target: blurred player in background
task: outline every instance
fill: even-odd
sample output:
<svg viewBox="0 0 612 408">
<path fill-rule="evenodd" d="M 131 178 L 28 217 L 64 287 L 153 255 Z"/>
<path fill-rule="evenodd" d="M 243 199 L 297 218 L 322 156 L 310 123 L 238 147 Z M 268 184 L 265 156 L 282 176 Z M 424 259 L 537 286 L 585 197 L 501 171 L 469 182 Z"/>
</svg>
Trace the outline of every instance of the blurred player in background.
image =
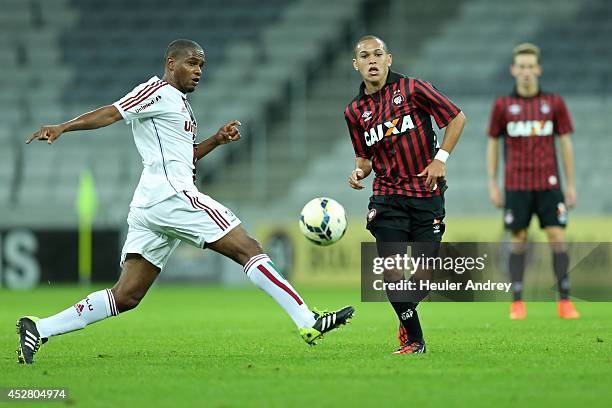
<svg viewBox="0 0 612 408">
<path fill-rule="evenodd" d="M 541 227 L 545 230 L 553 252 L 552 261 L 559 292 L 558 313 L 561 318 L 570 319 L 579 318 L 579 314 L 569 299 L 569 286 L 568 272 L 569 260 L 565 243 L 565 229 L 567 222 L 568 209 L 576 205 L 576 193 L 573 166 L 573 153 L 570 135 L 573 131 L 572 121 L 561 95 L 541 91 L 538 81 L 542 71 L 540 64 L 540 49 L 531 43 L 523 43 L 514 48 L 510 71 L 516 82 L 515 90 L 509 95 L 496 98 L 493 106 L 488 134 L 487 162 L 490 198 L 495 207 L 504 208 L 504 224 L 511 234 L 512 248 L 509 261 L 509 270 L 512 283 L 514 300 L 510 310 L 510 319 L 525 319 L 526 307 L 522 300 L 523 278 L 525 266 L 525 246 L 529 224 L 533 213 L 537 214 Z M 504 140 L 505 176 L 505 201 L 502 197 L 497 181 L 499 141 L 502 136 Z M 559 140 L 565 173 L 565 195 L 562 190 L 555 145 L 555 136 Z"/>
<path fill-rule="evenodd" d="M 195 185 L 195 163 L 220 145 L 240 140 L 237 119 L 221 127 L 217 133 L 200 143 L 196 143 L 197 123 L 186 95 L 194 91 L 200 80 L 205 57 L 201 46 L 190 40 L 176 40 L 168 46 L 165 56 L 165 71 L 162 80 L 155 76 L 137 87 L 118 101 L 59 125 L 42 127 L 26 141 L 47 140 L 50 145 L 66 132 L 95 129 L 110 125 L 122 119 L 131 126 L 136 145 L 143 160 L 144 169 L 130 205 L 128 220 L 129 229 L 122 253 L 120 278 L 113 288 L 92 293 L 68 309 L 48 318 L 23 317 L 17 322 L 20 344 L 17 351 L 19 363 L 31 364 L 35 354 L 47 338 L 83 328 L 87 325 L 135 308 L 144 296 L 181 240 L 201 248 L 209 248 L 230 258 L 240 264 L 251 281 L 267 293 L 289 314 L 307 343 L 312 344 L 325 333 L 347 322 L 355 311 L 350 306 L 334 312 L 311 311 L 293 287 L 282 276 L 256 240 L 248 236 L 239 219 L 228 209 L 208 196 L 199 192 Z"/>
<path fill-rule="evenodd" d="M 363 80 L 358 95 L 345 108 L 345 117 L 356 156 L 355 168 L 348 179 L 350 187 L 359 190 L 365 188 L 361 182 L 374 170 L 375 175 L 366 226 L 376 239 L 379 256 L 388 257 L 406 253 L 407 246 L 396 244 L 413 242 L 432 243 L 434 248 L 441 241 L 445 226 L 444 219 L 445 163 L 457 142 L 464 127 L 465 117 L 460 109 L 428 82 L 391 71 L 392 57 L 385 43 L 376 36 L 363 36 L 356 45 L 353 66 Z M 425 353 L 426 347 L 416 307 L 427 293 L 409 299 L 387 289 L 387 295 L 400 321 L 399 339 L 400 347 L 395 354 Z M 436 136 L 432 128 L 431 115 L 440 129 L 446 127 L 443 145 L 438 150 Z M 384 279 L 388 284 L 404 280 L 403 271 L 385 271 Z"/>
</svg>

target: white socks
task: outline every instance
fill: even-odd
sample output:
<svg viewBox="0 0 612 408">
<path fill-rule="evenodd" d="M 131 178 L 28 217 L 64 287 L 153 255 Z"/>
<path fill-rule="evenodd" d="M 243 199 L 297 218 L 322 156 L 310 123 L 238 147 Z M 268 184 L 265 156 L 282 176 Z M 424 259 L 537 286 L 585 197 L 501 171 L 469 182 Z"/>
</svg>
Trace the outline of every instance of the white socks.
<svg viewBox="0 0 612 408">
<path fill-rule="evenodd" d="M 107 318 L 111 316 L 115 316 L 119 313 L 117 309 L 113 295 L 110 289 L 105 289 L 89 295 L 84 299 L 73 306 L 57 314 L 47 318 L 41 319 L 35 323 L 39 333 L 42 338 L 46 338 L 82 329 L 88 325 Z"/>
<path fill-rule="evenodd" d="M 244 267 L 246 274 L 255 285 L 270 295 L 287 313 L 299 328 L 308 328 L 313 326 L 315 322 L 314 315 L 307 306 L 290 283 L 286 281 L 278 271 L 267 255 L 261 254 L 250 259 Z M 93 293 L 73 306 L 55 315 L 37 321 L 36 326 L 41 337 L 46 338 L 82 329 L 88 325 L 118 314 L 118 312 L 113 295 L 110 289 L 105 289 Z"/>
<path fill-rule="evenodd" d="M 303 328 L 312 327 L 315 322 L 314 316 L 297 292 L 282 276 L 278 271 L 268 256 L 263 253 L 252 258 L 245 264 L 244 269 L 250 280 L 258 287 L 270 295 L 289 315 L 299 328 Z"/>
</svg>

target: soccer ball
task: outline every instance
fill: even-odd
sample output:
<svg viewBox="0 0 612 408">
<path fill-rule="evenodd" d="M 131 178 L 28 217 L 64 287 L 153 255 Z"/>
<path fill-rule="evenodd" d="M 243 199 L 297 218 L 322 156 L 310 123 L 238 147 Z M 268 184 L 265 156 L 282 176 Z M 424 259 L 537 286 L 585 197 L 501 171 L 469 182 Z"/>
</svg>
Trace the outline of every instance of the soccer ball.
<svg viewBox="0 0 612 408">
<path fill-rule="evenodd" d="M 330 245 L 338 241 L 345 233 L 347 225 L 345 210 L 338 202 L 330 198 L 324 197 L 318 197 L 308 202 L 301 211 L 300 220 L 300 230 L 307 239 L 317 245 L 324 246 Z"/>
</svg>

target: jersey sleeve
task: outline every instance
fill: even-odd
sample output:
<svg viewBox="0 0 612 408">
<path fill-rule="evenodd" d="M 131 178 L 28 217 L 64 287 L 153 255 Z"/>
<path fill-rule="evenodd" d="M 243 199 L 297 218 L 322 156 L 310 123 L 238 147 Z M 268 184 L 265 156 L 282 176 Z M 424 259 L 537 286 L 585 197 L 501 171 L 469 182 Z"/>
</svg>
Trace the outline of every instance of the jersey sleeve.
<svg viewBox="0 0 612 408">
<path fill-rule="evenodd" d="M 132 120 L 148 118 L 158 116 L 166 110 L 167 98 L 163 98 L 163 88 L 170 85 L 164 81 L 158 80 L 156 81 L 151 81 L 139 85 L 126 95 L 113 104 L 120 112 L 126 123 L 130 123 Z"/>
<path fill-rule="evenodd" d="M 347 123 L 349 133 L 356 157 L 360 157 L 370 159 L 372 155 L 371 156 L 370 149 L 364 144 L 364 140 L 361 137 L 363 130 L 359 123 L 357 122 L 349 105 L 345 110 L 345 119 Z"/>
<path fill-rule="evenodd" d="M 574 131 L 572 121 L 569 112 L 565 103 L 561 96 L 557 95 L 555 99 L 554 114 L 554 125 L 555 133 L 559 135 L 571 133 Z"/>
<path fill-rule="evenodd" d="M 490 120 L 487 134 L 490 137 L 496 138 L 502 136 L 505 125 L 503 121 L 503 107 L 501 98 L 499 98 L 494 102 L 490 117 Z"/>
<path fill-rule="evenodd" d="M 448 98 L 430 83 L 419 79 L 414 79 L 413 99 L 417 107 L 418 107 L 435 118 L 436 123 L 440 129 L 446 127 L 459 113 L 462 110 L 457 106 Z"/>
</svg>

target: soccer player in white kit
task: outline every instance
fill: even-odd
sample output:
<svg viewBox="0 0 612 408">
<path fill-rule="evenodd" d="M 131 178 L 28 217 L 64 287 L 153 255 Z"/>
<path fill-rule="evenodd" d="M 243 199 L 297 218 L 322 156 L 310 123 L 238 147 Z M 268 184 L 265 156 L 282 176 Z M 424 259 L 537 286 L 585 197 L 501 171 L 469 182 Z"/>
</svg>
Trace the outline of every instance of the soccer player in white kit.
<svg viewBox="0 0 612 408">
<path fill-rule="evenodd" d="M 194 184 L 195 162 L 205 156 L 218 146 L 240 140 L 239 121 L 235 120 L 223 125 L 216 134 L 196 144 L 197 123 L 187 99 L 187 94 L 193 92 L 199 83 L 205 58 L 203 48 L 194 41 L 180 39 L 172 42 L 166 50 L 164 75 L 162 80 L 155 76 L 137 87 L 118 101 L 58 125 L 44 126 L 27 139 L 28 144 L 35 140 L 45 140 L 51 145 L 63 132 L 95 129 L 110 125 L 122 119 L 131 126 L 135 142 L 142 159 L 144 168 L 132 200 L 128 217 L 128 232 L 121 256 L 122 273 L 115 287 L 91 293 L 73 306 L 55 315 L 41 319 L 31 316 L 21 317 L 16 324 L 19 336 L 18 362 L 32 364 L 34 355 L 48 338 L 81 329 L 93 323 L 135 308 L 148 290 L 181 240 L 201 248 L 209 248 L 230 258 L 240 264 L 251 281 L 271 296 L 291 317 L 306 342 L 311 345 L 325 333 L 347 322 L 355 311 L 351 305 L 332 312 L 311 311 L 294 288 L 283 277 L 255 239 L 249 237 L 240 224 L 240 220 L 228 209 L 208 196 L 198 191 Z"/>
</svg>

